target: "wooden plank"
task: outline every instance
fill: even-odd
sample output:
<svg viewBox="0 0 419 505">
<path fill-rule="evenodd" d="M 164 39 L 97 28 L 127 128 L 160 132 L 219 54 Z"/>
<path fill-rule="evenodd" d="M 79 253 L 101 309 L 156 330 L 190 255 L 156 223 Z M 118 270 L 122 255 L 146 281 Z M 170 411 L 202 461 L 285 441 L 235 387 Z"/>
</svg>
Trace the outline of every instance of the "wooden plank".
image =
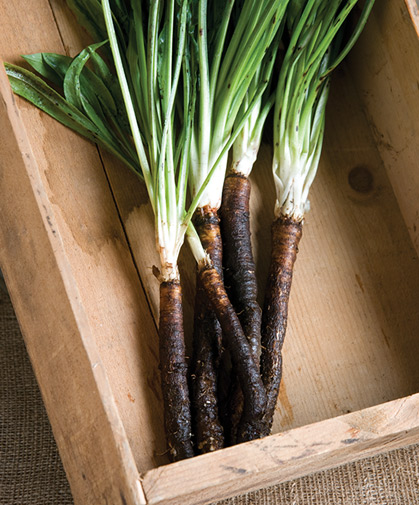
<svg viewBox="0 0 419 505">
<path fill-rule="evenodd" d="M 0 73 L 0 158 L 1 162 L 0 183 L 1 202 L 0 249 L 1 265 L 34 369 L 68 476 L 76 504 L 90 503 L 124 505 L 140 505 L 145 503 L 135 464 L 103 364 L 97 348 L 73 273 L 53 207 L 46 193 L 33 152 L 5 73 L 2 67 Z"/>
<path fill-rule="evenodd" d="M 252 490 L 294 479 L 313 472 L 327 469 L 384 451 L 407 445 L 418 441 L 419 393 L 412 396 L 343 416 L 295 429 L 290 431 L 214 453 L 149 471 L 141 478 L 149 505 L 202 505 Z"/>
<path fill-rule="evenodd" d="M 26 102 L 18 99 L 20 110 L 48 197 L 53 206 L 66 252 L 73 270 L 83 304 L 112 388 L 124 426 L 138 466 L 143 471 L 163 463 L 167 463 L 159 381 L 157 331 L 132 256 L 98 152 L 95 146 L 84 140 Z M 42 0 L 30 5 L 21 0 L 4 4 L 0 24 L 0 54 L 5 60 L 22 63 L 20 55 L 39 51 L 64 52 L 68 49 L 74 51 L 70 41 L 64 43 L 55 23 L 56 16 L 47 0 Z M 72 19 L 67 7 L 57 1 L 63 14 Z M 13 32 L 7 29 L 7 22 L 14 26 Z M 28 27 L 43 27 L 29 31 Z"/>
<path fill-rule="evenodd" d="M 387 171 L 415 248 L 419 253 L 419 171 L 416 166 L 419 155 L 419 148 L 417 140 L 419 136 L 419 103 L 418 99 L 419 81 L 419 41 L 417 29 L 419 25 L 418 2 L 411 0 L 383 0 L 375 4 L 367 29 L 349 57 L 349 68 L 357 88 L 379 151 Z"/>
</svg>

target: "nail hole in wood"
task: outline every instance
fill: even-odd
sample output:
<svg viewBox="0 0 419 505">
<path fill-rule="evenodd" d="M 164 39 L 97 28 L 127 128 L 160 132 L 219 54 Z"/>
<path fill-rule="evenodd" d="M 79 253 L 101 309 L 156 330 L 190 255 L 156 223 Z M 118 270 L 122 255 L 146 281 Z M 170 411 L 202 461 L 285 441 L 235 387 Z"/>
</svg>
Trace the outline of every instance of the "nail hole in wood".
<svg viewBox="0 0 419 505">
<path fill-rule="evenodd" d="M 351 188 L 355 191 L 362 194 L 368 194 L 373 190 L 374 186 L 374 178 L 372 174 L 369 169 L 364 166 L 356 166 L 349 172 L 348 177 L 348 182 Z"/>
</svg>

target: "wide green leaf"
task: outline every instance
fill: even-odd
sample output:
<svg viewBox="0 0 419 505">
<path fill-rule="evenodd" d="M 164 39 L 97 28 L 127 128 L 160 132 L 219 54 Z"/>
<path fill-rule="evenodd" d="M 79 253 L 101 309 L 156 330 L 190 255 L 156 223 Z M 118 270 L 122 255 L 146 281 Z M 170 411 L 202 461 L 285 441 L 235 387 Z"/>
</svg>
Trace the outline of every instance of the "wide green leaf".
<svg viewBox="0 0 419 505">
<path fill-rule="evenodd" d="M 6 62 L 5 66 L 13 91 L 20 96 L 26 99 L 65 125 L 70 127 L 95 142 L 100 138 L 99 131 L 91 121 L 75 107 L 64 99 L 61 95 L 49 86 L 41 79 L 31 72 L 27 70 Z"/>
<path fill-rule="evenodd" d="M 80 76 L 87 62 L 90 58 L 91 54 L 104 45 L 106 41 L 91 45 L 81 51 L 72 61 L 65 75 L 63 85 L 64 94 L 67 100 L 81 110 L 82 108 L 81 89 Z M 108 106 L 111 110 L 115 110 L 115 105 L 109 92 L 103 84 L 104 83 L 93 74 L 90 78 L 96 82 L 92 83 L 94 88 L 99 87 L 97 94 L 103 96 L 103 99 L 109 100 Z"/>
<path fill-rule="evenodd" d="M 37 53 L 22 56 L 31 66 L 34 69 L 41 75 L 54 84 L 60 87 L 62 87 L 64 75 L 60 72 L 52 65 L 49 64 L 46 58 L 46 53 Z M 66 60 L 66 67 L 67 69 L 71 61 L 70 57 L 66 56 L 56 55 Z"/>
<path fill-rule="evenodd" d="M 12 88 L 15 93 L 23 97 L 61 123 L 75 131 L 84 137 L 108 150 L 114 154 L 138 174 L 139 170 L 137 161 L 133 158 L 125 154 L 114 142 L 109 140 L 109 136 L 103 133 L 103 129 L 99 128 L 84 114 L 41 79 L 31 72 L 27 70 L 6 62 L 5 67 Z"/>
</svg>

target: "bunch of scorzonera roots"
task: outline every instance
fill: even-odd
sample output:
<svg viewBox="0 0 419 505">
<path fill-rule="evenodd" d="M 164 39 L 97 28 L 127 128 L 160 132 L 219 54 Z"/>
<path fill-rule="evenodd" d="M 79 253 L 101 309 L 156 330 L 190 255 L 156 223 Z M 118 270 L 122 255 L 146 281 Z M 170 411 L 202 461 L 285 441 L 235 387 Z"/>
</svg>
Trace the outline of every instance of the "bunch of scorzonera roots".
<svg viewBox="0 0 419 505">
<path fill-rule="evenodd" d="M 174 461 L 265 436 L 270 432 L 282 374 L 282 354 L 293 268 L 308 206 L 308 194 L 320 160 L 331 73 L 351 49 L 363 29 L 374 1 L 366 0 L 360 10 L 356 0 L 121 0 L 66 0 L 81 24 L 95 41 L 73 58 L 53 53 L 40 53 L 24 56 L 27 63 L 40 75 L 8 63 L 6 67 L 13 90 L 58 120 L 121 159 L 145 184 L 155 218 L 155 229 L 161 265 L 154 270 L 160 282 L 160 312 L 159 331 L 160 363 L 167 441 L 170 453 Z M 256 159 L 265 125 L 273 134 L 273 180 L 276 192 L 270 264 L 263 309 L 259 308 L 249 226 L 250 173 Z M 186 238 L 197 265 L 192 363 L 186 363 L 181 288 L 177 258 Z"/>
</svg>

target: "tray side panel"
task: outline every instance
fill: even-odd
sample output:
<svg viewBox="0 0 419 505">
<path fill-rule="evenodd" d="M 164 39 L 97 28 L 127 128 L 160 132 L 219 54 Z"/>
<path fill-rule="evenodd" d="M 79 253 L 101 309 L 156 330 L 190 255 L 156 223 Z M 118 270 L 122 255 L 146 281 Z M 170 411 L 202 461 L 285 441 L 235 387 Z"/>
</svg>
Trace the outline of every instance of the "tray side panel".
<svg viewBox="0 0 419 505">
<path fill-rule="evenodd" d="M 419 22 L 418 3 L 412 0 L 383 0 L 375 3 L 368 26 L 348 59 L 350 71 L 362 102 L 380 154 L 384 163 L 409 232 L 417 252 L 419 253 L 419 172 L 418 168 L 419 150 L 418 140 L 419 136 L 419 43 L 418 30 Z"/>
<path fill-rule="evenodd" d="M 119 215 L 97 147 L 63 126 L 24 100 L 16 98 L 47 196 L 53 208 L 68 260 L 70 264 L 99 354 L 103 362 L 122 421 L 139 470 L 143 471 L 168 462 L 163 425 L 162 403 L 158 362 L 158 343 L 157 332 Z M 19 64 L 24 63 L 19 55 L 43 51 L 74 56 L 77 50 L 74 34 L 86 34 L 79 29 L 72 34 L 70 24 L 77 28 L 75 21 L 65 2 L 42 0 L 29 4 L 23 0 L 5 3 L 0 18 L 0 58 Z M 127 169 L 123 168 L 116 175 L 123 186 Z M 58 29 L 57 22 L 64 17 L 67 23 Z M 144 234 L 140 226 L 140 237 Z M 83 38 L 82 45 L 88 44 Z"/>
<path fill-rule="evenodd" d="M 41 181 L 38 168 L 5 73 L 1 67 L 0 74 L 0 189 L 1 196 L 0 247 L 1 265 L 32 363 L 34 368 L 76 503 L 80 504 L 93 503 L 98 504 L 139 505 L 145 502 L 137 477 L 137 470 L 111 390 L 103 364 L 98 354 L 63 245 L 53 210 Z"/>
<path fill-rule="evenodd" d="M 211 454 L 197 457 L 192 461 L 186 461 L 153 470 L 145 474 L 142 480 L 148 503 L 152 505 L 202 505 L 231 496 L 298 478 L 316 471 L 320 471 L 395 448 L 408 445 L 419 441 L 419 394 L 353 413 L 306 426 Z"/>
</svg>

